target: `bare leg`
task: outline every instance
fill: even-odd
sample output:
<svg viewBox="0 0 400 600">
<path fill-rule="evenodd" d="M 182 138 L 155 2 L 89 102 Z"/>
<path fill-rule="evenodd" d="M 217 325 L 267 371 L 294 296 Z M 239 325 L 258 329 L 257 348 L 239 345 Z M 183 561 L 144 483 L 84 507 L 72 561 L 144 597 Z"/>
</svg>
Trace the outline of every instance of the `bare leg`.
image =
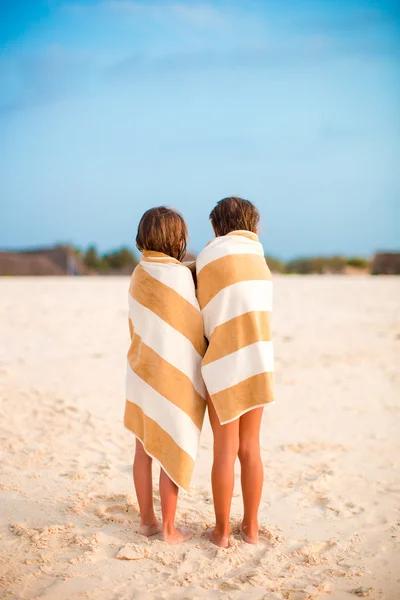
<svg viewBox="0 0 400 600">
<path fill-rule="evenodd" d="M 210 540 L 218 546 L 227 548 L 229 544 L 230 526 L 230 522 L 229 518 L 234 486 L 234 466 L 238 452 L 239 444 L 239 419 L 231 423 L 221 425 L 214 407 L 210 399 L 208 399 L 208 408 L 210 420 L 214 436 L 214 457 L 212 471 L 212 485 L 215 515 L 216 521 L 215 529 L 210 533 Z"/>
<path fill-rule="evenodd" d="M 244 514 L 241 529 L 244 540 L 248 543 L 256 544 L 258 540 L 258 512 L 261 498 L 263 483 L 263 467 L 261 459 L 259 439 L 263 408 L 256 408 L 246 413 L 240 418 L 239 429 L 239 458 L 241 465 L 241 480 L 244 509 Z"/>
<path fill-rule="evenodd" d="M 154 513 L 152 479 L 152 460 L 145 451 L 141 442 L 136 438 L 136 445 L 135 456 L 133 466 L 133 476 L 136 493 L 140 510 L 140 524 L 139 533 L 146 536 L 151 536 L 161 531 L 161 527 Z"/>
<path fill-rule="evenodd" d="M 192 531 L 185 529 L 179 529 L 175 527 L 175 519 L 178 495 L 179 490 L 175 483 L 171 480 L 165 472 L 161 468 L 160 475 L 160 492 L 162 511 L 164 540 L 169 544 L 174 545 L 186 541 L 192 537 L 193 533 Z"/>
</svg>

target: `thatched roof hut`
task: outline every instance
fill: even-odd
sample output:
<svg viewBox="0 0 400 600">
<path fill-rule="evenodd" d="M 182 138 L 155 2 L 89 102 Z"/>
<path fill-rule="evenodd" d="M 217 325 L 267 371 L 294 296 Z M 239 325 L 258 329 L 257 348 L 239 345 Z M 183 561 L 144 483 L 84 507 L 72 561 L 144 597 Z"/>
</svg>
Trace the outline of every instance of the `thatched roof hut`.
<svg viewBox="0 0 400 600">
<path fill-rule="evenodd" d="M 400 252 L 377 252 L 373 258 L 371 269 L 371 274 L 376 275 L 400 275 Z"/>
<path fill-rule="evenodd" d="M 81 275 L 85 273 L 85 268 L 82 262 L 73 249 L 68 246 L 58 246 L 53 248 L 42 248 L 16 252 L 0 251 L 0 275 L 17 276 L 52 276 Z"/>
</svg>

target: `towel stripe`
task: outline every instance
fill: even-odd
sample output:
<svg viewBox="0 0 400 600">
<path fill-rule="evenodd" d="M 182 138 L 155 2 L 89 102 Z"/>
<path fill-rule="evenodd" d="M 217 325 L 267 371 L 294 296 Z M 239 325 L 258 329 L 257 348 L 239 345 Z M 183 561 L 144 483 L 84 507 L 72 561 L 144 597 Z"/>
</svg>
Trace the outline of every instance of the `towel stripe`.
<svg viewBox="0 0 400 600">
<path fill-rule="evenodd" d="M 163 469 L 174 483 L 184 490 L 188 490 L 190 483 L 190 477 L 194 467 L 194 460 L 174 442 L 173 438 L 161 427 L 152 419 L 145 414 L 142 409 L 127 399 L 124 418 L 124 424 L 143 444 L 147 453 L 159 462 Z"/>
<path fill-rule="evenodd" d="M 205 393 L 204 384 L 198 366 L 199 361 L 201 357 L 197 352 L 187 337 L 166 322 L 148 308 L 137 302 L 134 298 L 129 297 L 130 315 L 136 331 L 146 345 L 151 347 L 156 353 L 187 376 L 192 382 L 198 393 L 205 398 Z"/>
<path fill-rule="evenodd" d="M 139 335 L 134 333 L 132 338 L 132 342 L 128 354 L 128 361 L 131 368 L 135 373 L 156 391 L 188 415 L 199 430 L 201 429 L 204 415 L 204 400 L 196 390 L 193 385 L 189 377 L 161 357 L 149 346 L 144 343 Z"/>
<path fill-rule="evenodd" d="M 202 310 L 205 335 L 209 341 L 216 327 L 224 323 L 249 312 L 258 311 L 272 311 L 272 281 L 242 281 L 223 288 Z"/>
<path fill-rule="evenodd" d="M 147 308 L 157 315 L 174 329 L 189 339 L 198 354 L 203 355 L 205 350 L 205 343 L 203 337 L 199 334 L 202 330 L 201 316 L 194 306 L 173 289 L 153 277 L 140 265 L 136 269 L 135 275 L 132 279 L 130 294 L 138 303 Z M 190 328 L 187 324 L 191 324 Z"/>
<path fill-rule="evenodd" d="M 254 232 L 252 232 L 248 230 L 235 230 L 227 234 L 227 239 L 228 239 L 233 236 L 237 239 L 237 236 L 244 238 L 245 238 L 250 241 L 256 242 L 262 247 L 259 241 L 258 235 Z"/>
<path fill-rule="evenodd" d="M 198 442 L 199 430 L 188 415 L 182 410 L 170 402 L 166 399 L 132 371 L 128 365 L 127 374 L 127 400 L 133 402 L 143 410 L 144 414 L 153 420 L 168 433 L 174 441 L 179 446 L 194 460 L 196 456 Z"/>
<path fill-rule="evenodd" d="M 274 368 L 273 346 L 271 341 L 259 342 L 245 347 L 207 365 L 202 367 L 203 378 L 207 383 L 207 390 L 210 396 L 236 385 L 242 381 L 264 372 L 272 372 Z"/>
<path fill-rule="evenodd" d="M 273 385 L 274 373 L 261 373 L 245 380 L 223 391 L 217 393 L 212 396 L 212 401 L 218 415 L 221 424 L 225 424 L 234 420 L 246 412 L 254 408 L 274 401 Z M 234 405 L 234 411 L 231 410 Z"/>
<path fill-rule="evenodd" d="M 196 262 L 197 274 L 199 275 L 202 270 L 213 261 L 223 257 L 228 254 L 232 255 L 243 254 L 252 254 L 255 256 L 260 256 L 264 258 L 264 251 L 262 246 L 259 242 L 256 244 L 251 240 L 244 236 L 237 237 L 237 233 L 235 233 L 235 244 L 232 244 L 232 239 L 229 235 L 224 238 L 217 238 L 208 244 L 204 250 L 199 255 Z"/>
<path fill-rule="evenodd" d="M 170 264 L 180 265 L 179 261 L 172 257 L 168 256 L 163 253 L 155 251 L 151 251 L 145 250 L 141 258 L 140 264 L 143 264 L 145 262 L 157 263 Z"/>
<path fill-rule="evenodd" d="M 221 284 L 225 288 L 233 284 L 244 281 L 259 280 L 271 280 L 271 274 L 264 259 L 257 255 L 233 255 L 229 254 L 215 260 L 203 268 L 198 275 L 198 297 L 200 305 L 204 308 L 214 298 L 221 289 Z"/>
<path fill-rule="evenodd" d="M 250 345 L 260 341 L 271 341 L 270 313 L 266 311 L 256 311 L 246 313 L 227 322 L 215 328 L 212 339 L 212 343 L 207 350 L 203 360 L 203 367 L 212 362 Z"/>
<path fill-rule="evenodd" d="M 197 313 L 198 311 L 198 302 L 196 296 L 191 273 L 188 268 L 182 269 L 181 264 L 170 264 L 167 270 L 164 263 L 158 264 L 143 261 L 141 264 L 142 268 L 151 276 L 158 281 L 173 290 L 195 307 Z M 171 274 L 171 268 L 175 271 Z"/>
</svg>

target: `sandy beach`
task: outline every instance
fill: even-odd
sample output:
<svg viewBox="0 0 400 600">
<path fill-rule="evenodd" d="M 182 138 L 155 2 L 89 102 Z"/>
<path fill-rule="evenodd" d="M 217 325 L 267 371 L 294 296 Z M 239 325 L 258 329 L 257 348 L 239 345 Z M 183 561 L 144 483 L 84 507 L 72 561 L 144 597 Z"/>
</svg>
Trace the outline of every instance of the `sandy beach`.
<svg viewBox="0 0 400 600">
<path fill-rule="evenodd" d="M 137 534 L 138 512 L 131 476 L 134 441 L 122 425 L 125 397 L 125 356 L 128 346 L 127 301 L 128 278 L 3 278 L 0 282 L 0 431 L 1 453 L 0 494 L 0 597 L 55 600 L 89 599 L 122 600 L 229 598 L 308 600 L 316 598 L 349 599 L 359 597 L 394 600 L 400 597 L 400 423 L 400 278 L 276 277 L 274 325 L 277 379 L 277 402 L 265 410 L 262 433 L 262 446 L 265 480 L 261 511 L 261 543 L 256 547 L 243 544 L 236 528 L 240 518 L 239 465 L 232 514 L 233 531 L 229 550 L 217 549 L 205 539 L 204 532 L 213 522 L 210 480 L 212 438 L 207 418 L 190 493 L 179 498 L 179 521 L 196 530 L 192 541 L 170 548 L 159 537 L 146 540 Z"/>
</svg>

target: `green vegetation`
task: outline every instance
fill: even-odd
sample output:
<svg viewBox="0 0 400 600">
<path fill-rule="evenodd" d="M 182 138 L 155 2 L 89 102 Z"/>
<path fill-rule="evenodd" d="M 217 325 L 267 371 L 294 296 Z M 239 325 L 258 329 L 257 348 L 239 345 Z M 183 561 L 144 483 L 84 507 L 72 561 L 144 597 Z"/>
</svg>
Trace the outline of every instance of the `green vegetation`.
<svg viewBox="0 0 400 600">
<path fill-rule="evenodd" d="M 275 257 L 271 256 L 266 256 L 266 261 L 271 271 L 277 273 L 285 273 L 286 269 L 286 267 L 285 263 Z"/>
<path fill-rule="evenodd" d="M 124 247 L 119 250 L 104 255 L 102 260 L 113 270 L 118 270 L 128 266 L 132 267 L 136 266 L 137 262 L 138 262 L 131 250 L 125 247 Z"/>
<path fill-rule="evenodd" d="M 100 257 L 99 257 L 96 249 L 95 246 L 90 246 L 85 254 L 84 259 L 84 263 L 87 268 L 95 270 L 98 269 L 100 262 Z"/>
<path fill-rule="evenodd" d="M 322 257 L 304 257 L 291 260 L 286 263 L 274 258 L 267 257 L 266 259 L 271 271 L 278 273 L 297 274 L 305 275 L 310 274 L 340 274 L 345 272 L 347 266 L 358 269 L 369 269 L 369 261 L 361 257 L 357 257 L 347 258 L 342 256 Z"/>
<path fill-rule="evenodd" d="M 348 261 L 343 257 L 335 256 L 327 258 L 323 257 L 307 258 L 301 258 L 290 261 L 287 264 L 286 272 L 290 273 L 307 274 L 342 273 Z"/>
<path fill-rule="evenodd" d="M 128 247 L 122 247 L 121 249 L 100 255 L 99 255 L 95 246 L 90 246 L 84 255 L 84 263 L 87 268 L 94 271 L 98 271 L 104 273 L 116 271 L 120 271 L 124 269 L 132 269 L 137 265 L 138 261 L 134 253 Z"/>
<path fill-rule="evenodd" d="M 349 258 L 347 263 L 350 267 L 362 269 L 369 269 L 370 267 L 370 263 L 367 259 L 358 256 L 356 257 Z"/>
</svg>

